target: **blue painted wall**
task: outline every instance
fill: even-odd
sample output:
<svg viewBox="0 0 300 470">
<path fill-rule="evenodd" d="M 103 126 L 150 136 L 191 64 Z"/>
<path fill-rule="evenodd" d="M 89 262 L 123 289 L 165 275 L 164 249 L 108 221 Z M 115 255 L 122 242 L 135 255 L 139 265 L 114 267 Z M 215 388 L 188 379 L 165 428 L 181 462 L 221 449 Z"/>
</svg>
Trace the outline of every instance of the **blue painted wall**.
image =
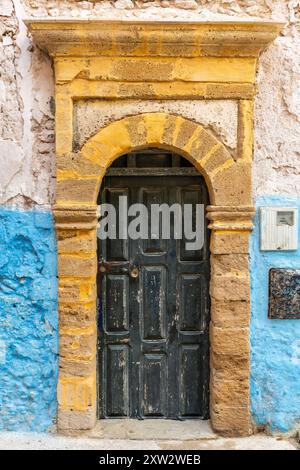
<svg viewBox="0 0 300 470">
<path fill-rule="evenodd" d="M 1 208 L 0 210 L 0 429 L 44 431 L 50 427 L 56 414 L 57 355 L 58 345 L 56 254 L 55 236 L 51 212 L 24 211 Z"/>
<path fill-rule="evenodd" d="M 58 367 L 57 361 L 58 345 L 56 254 L 55 235 L 51 213 L 34 211 L 22 211 L 1 207 L 0 212 L 0 429 L 43 431 L 49 429 L 56 415 L 56 391 Z M 251 403 L 253 419 L 256 424 L 268 426 L 271 431 L 287 431 L 293 429 L 300 421 L 300 320 L 267 320 L 268 300 L 268 271 L 270 267 L 300 268 L 300 252 L 259 252 L 259 224 L 257 211 L 254 231 L 251 243 L 251 279 L 252 301 L 251 338 Z M 298 206 L 300 211 L 300 200 L 278 197 L 270 197 L 257 200 L 257 207 L 274 205 L 285 206 Z"/>
<path fill-rule="evenodd" d="M 251 405 L 254 422 L 258 425 L 266 425 L 269 430 L 284 432 L 291 430 L 300 424 L 300 320 L 268 320 L 268 272 L 270 267 L 287 268 L 300 268 L 300 250 L 281 252 L 261 252 L 259 248 L 260 235 L 259 230 L 259 206 L 283 206 L 298 207 L 300 213 L 300 199 L 277 197 L 260 198 L 257 202 L 257 212 L 254 231 L 251 243 L 251 280 L 252 302 L 251 337 Z"/>
</svg>

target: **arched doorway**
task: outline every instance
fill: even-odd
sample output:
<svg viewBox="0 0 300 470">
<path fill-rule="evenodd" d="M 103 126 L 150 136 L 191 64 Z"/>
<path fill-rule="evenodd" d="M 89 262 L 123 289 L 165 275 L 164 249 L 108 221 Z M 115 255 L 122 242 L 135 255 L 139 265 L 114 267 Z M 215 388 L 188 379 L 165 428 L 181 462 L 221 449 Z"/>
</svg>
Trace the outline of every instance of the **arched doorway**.
<svg viewBox="0 0 300 470">
<path fill-rule="evenodd" d="M 210 349 L 210 415 L 213 427 L 220 432 L 246 434 L 251 428 L 249 402 L 249 341 L 250 289 L 248 262 L 248 238 L 252 227 L 251 184 L 250 161 L 246 157 L 235 160 L 220 140 L 202 126 L 182 117 L 165 113 L 147 113 L 127 117 L 103 127 L 84 144 L 81 151 L 61 158 L 58 169 L 57 192 L 57 203 L 54 209 L 58 239 L 58 251 L 60 324 L 67 326 L 60 328 L 60 371 L 58 391 L 59 408 L 58 421 L 60 429 L 90 429 L 95 425 L 97 414 L 97 368 L 96 364 L 97 346 L 96 302 L 97 252 L 97 199 L 103 178 L 115 160 L 127 152 L 151 147 L 178 152 L 194 165 L 195 169 L 205 178 L 210 200 L 206 215 L 209 221 L 210 237 L 210 264 L 211 268 L 210 291 L 211 300 Z"/>
<path fill-rule="evenodd" d="M 278 36 L 283 24 L 271 22 L 148 22 L 122 21 L 114 23 L 96 20 L 82 21 L 47 21 L 32 19 L 26 22 L 36 42 L 54 58 L 55 76 L 56 144 L 57 185 L 54 212 L 58 244 L 60 366 L 58 389 L 58 428 L 65 433 L 93 428 L 96 422 L 97 392 L 95 359 L 97 350 L 96 311 L 96 285 L 97 263 L 96 250 L 97 198 L 103 175 L 117 157 L 134 149 L 153 146 L 178 152 L 189 160 L 205 178 L 210 197 L 207 215 L 211 232 L 211 279 L 210 283 L 211 311 L 210 342 L 211 346 L 210 413 L 213 428 L 218 432 L 237 435 L 249 434 L 252 430 L 250 407 L 249 321 L 250 317 L 249 236 L 253 227 L 252 173 L 253 123 L 253 100 L 256 92 L 255 75 L 259 53 Z M 202 119 L 194 121 L 193 107 L 200 101 L 218 101 L 226 109 L 227 100 L 233 100 L 236 110 L 235 152 L 225 147 L 222 136 L 203 126 Z M 109 120 L 95 127 L 95 135 L 77 128 L 77 100 L 83 100 L 86 106 L 92 101 L 99 116 L 103 116 L 103 104 L 106 100 L 112 103 Z M 181 116 L 181 111 L 167 111 L 169 100 L 190 100 L 190 116 Z M 147 100 L 164 100 L 160 113 L 155 109 L 139 114 Z M 122 110 L 126 98 L 136 107 L 125 116 Z"/>
<path fill-rule="evenodd" d="M 116 209 L 116 219 L 109 221 L 114 225 L 109 238 L 103 240 L 104 220 L 108 221 L 107 211 L 98 230 L 98 390 L 99 418 L 129 417 L 134 418 L 174 418 L 181 419 L 196 418 L 207 419 L 209 415 L 209 273 L 210 269 L 208 225 L 204 216 L 208 202 L 208 193 L 204 179 L 189 161 L 175 153 L 160 149 L 149 148 L 126 154 L 118 158 L 107 171 L 102 182 L 98 204 L 112 204 Z M 124 212 L 134 204 L 142 205 L 147 211 L 147 219 L 144 224 L 139 218 L 138 229 L 141 238 L 133 239 L 123 235 L 135 214 L 141 216 L 141 207 L 137 208 L 124 219 Z M 203 244 L 191 246 L 187 228 L 188 223 L 195 234 L 203 230 Z M 159 214 L 160 222 L 159 231 L 153 229 L 151 216 L 158 207 L 169 210 L 164 221 L 163 209 Z M 163 224 L 170 222 L 169 233 L 164 233 Z M 191 212 L 184 215 L 184 210 L 188 207 Z M 200 206 L 204 215 L 200 219 Z M 199 220 L 203 226 L 196 227 Z M 180 221 L 181 229 L 175 226 Z"/>
</svg>

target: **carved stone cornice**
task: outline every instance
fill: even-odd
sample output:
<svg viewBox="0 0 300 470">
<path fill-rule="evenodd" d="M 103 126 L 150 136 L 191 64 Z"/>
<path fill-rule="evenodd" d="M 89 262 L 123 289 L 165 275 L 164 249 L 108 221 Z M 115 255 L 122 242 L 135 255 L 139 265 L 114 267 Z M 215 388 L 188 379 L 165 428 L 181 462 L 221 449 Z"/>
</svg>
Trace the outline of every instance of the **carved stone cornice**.
<svg viewBox="0 0 300 470">
<path fill-rule="evenodd" d="M 264 48 L 277 37 L 284 24 L 279 22 L 253 21 L 184 22 L 135 21 L 84 20 L 76 19 L 54 19 L 29 19 L 25 22 L 36 43 L 54 57 L 91 57 L 95 56 L 176 57 L 257 57 Z"/>
<path fill-rule="evenodd" d="M 53 212 L 54 216 L 56 229 L 63 230 L 89 230 L 94 229 L 97 225 L 98 220 L 97 217 L 97 206 L 77 206 L 55 205 L 53 208 Z"/>
<path fill-rule="evenodd" d="M 209 228 L 213 230 L 246 231 L 251 231 L 253 228 L 253 218 L 255 214 L 255 208 L 251 206 L 207 206 L 207 212 L 206 216 L 210 221 Z"/>
</svg>

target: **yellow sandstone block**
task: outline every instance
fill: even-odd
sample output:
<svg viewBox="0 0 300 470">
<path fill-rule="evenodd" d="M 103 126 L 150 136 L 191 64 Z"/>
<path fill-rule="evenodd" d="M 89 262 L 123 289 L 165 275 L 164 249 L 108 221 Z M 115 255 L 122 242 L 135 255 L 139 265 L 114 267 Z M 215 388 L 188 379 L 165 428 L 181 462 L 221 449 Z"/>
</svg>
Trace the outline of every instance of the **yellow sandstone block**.
<svg viewBox="0 0 300 470">
<path fill-rule="evenodd" d="M 164 127 L 167 115 L 164 113 L 148 113 L 144 115 L 145 126 L 147 131 L 147 135 L 146 139 L 149 144 L 161 143 L 164 131 Z"/>
<path fill-rule="evenodd" d="M 252 161 L 253 153 L 253 120 L 254 104 L 252 100 L 241 100 L 239 103 L 239 116 L 238 139 L 238 157 L 250 162 Z"/>
<path fill-rule="evenodd" d="M 221 82 L 254 83 L 256 70 L 256 58 L 225 58 L 203 57 L 201 58 L 180 59 L 175 62 L 173 74 L 173 79 L 177 80 L 201 82 Z"/>
<path fill-rule="evenodd" d="M 103 167 L 108 167 L 111 162 L 118 156 L 132 148 L 132 143 L 124 119 L 113 123 L 102 129 L 84 145 L 81 152 L 84 157 L 99 164 Z"/>
<path fill-rule="evenodd" d="M 60 377 L 58 388 L 58 401 L 60 406 L 62 410 L 66 410 L 71 409 L 75 411 L 83 411 L 93 404 L 96 397 L 96 375 L 94 374 L 87 377 Z"/>
</svg>

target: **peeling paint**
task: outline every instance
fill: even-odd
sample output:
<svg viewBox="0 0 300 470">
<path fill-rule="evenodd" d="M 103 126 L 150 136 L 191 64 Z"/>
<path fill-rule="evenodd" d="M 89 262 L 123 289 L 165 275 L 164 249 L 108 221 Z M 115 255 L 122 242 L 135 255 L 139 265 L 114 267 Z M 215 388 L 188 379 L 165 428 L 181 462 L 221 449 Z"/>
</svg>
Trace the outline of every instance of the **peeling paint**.
<svg viewBox="0 0 300 470">
<path fill-rule="evenodd" d="M 255 117 L 254 188 L 256 197 L 267 193 L 290 194 L 299 194 L 300 188 L 297 165 L 300 153 L 300 85 L 300 64 L 298 51 L 300 42 L 299 9 L 299 0 L 254 1 L 200 0 L 153 1 L 131 0 L 108 1 L 42 0 L 1 0 L 0 5 L 2 48 L 0 52 L 1 63 L 5 64 L 0 77 L 0 141 L 7 141 L 16 147 L 11 171 L 14 175 L 7 186 L 8 177 L 2 171 L 0 178 L 1 193 L 0 202 L 26 207 L 30 204 L 48 206 L 53 203 L 55 187 L 53 96 L 53 71 L 50 59 L 33 44 L 21 19 L 28 16 L 41 17 L 98 17 L 110 19 L 124 19 L 128 18 L 182 20 L 238 18 L 252 18 L 284 20 L 288 23 L 281 36 L 262 56 L 258 70 L 259 92 L 256 100 Z M 221 136 L 228 140 L 228 135 L 221 130 Z"/>
</svg>

